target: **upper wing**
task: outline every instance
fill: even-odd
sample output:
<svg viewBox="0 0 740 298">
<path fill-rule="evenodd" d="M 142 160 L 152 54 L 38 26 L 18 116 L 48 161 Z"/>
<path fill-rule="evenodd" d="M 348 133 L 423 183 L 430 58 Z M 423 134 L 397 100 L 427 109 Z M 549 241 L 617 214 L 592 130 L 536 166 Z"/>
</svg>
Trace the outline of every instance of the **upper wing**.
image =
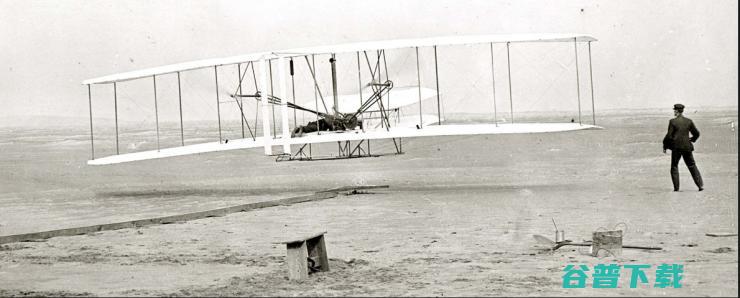
<svg viewBox="0 0 740 298">
<path fill-rule="evenodd" d="M 353 43 L 325 46 L 309 47 L 268 52 L 261 52 L 243 55 L 228 57 L 193 61 L 127 72 L 89 79 L 82 82 L 83 85 L 112 83 L 121 81 L 125 81 L 165 74 L 224 65 L 230 65 L 258 61 L 262 59 L 271 59 L 279 56 L 286 57 L 294 57 L 312 54 L 341 53 L 372 50 L 452 45 L 487 43 L 493 43 L 544 42 L 553 42 L 576 41 L 580 42 L 597 41 L 594 37 L 583 34 L 516 34 L 514 35 L 488 35 L 454 36 L 391 40 Z"/>
<path fill-rule="evenodd" d="M 244 55 L 222 58 L 199 60 L 150 68 L 110 75 L 89 79 L 82 82 L 83 85 L 98 84 L 103 84 L 131 80 L 159 75 L 168 74 L 223 65 L 228 65 L 255 61 L 259 61 L 263 57 L 269 57 L 270 52 L 263 52 Z"/>
<path fill-rule="evenodd" d="M 307 54 L 316 54 L 343 53 L 370 50 L 377 50 L 422 47 L 488 43 L 511 43 L 534 42 L 565 42 L 570 41 L 585 42 L 596 41 L 597 39 L 591 36 L 583 34 L 514 34 L 498 35 L 477 35 L 453 36 L 390 40 L 352 43 L 347 44 L 323 46 L 301 48 L 275 52 L 275 53 L 293 56 L 301 56 Z"/>
</svg>

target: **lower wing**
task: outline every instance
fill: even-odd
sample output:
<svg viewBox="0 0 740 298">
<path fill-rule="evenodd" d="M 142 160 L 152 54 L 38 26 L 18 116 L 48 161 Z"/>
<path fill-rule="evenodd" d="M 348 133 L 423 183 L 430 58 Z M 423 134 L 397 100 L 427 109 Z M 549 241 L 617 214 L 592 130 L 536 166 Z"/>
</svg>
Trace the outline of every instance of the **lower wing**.
<svg viewBox="0 0 740 298">
<path fill-rule="evenodd" d="M 319 134 L 315 133 L 305 134 L 301 137 L 285 137 L 281 135 L 269 140 L 269 145 L 274 146 L 301 144 L 334 142 L 339 141 L 370 140 L 398 138 L 426 137 L 443 136 L 508 134 L 561 132 L 591 129 L 601 129 L 597 126 L 574 123 L 507 123 L 503 124 L 461 124 L 431 125 L 420 128 L 405 126 L 392 127 L 388 129 L 380 128 L 370 130 L 324 131 Z M 88 165 L 103 165 L 162 158 L 239 149 L 262 148 L 265 144 L 265 139 L 260 137 L 255 139 L 236 139 L 230 140 L 226 143 L 213 142 L 155 150 L 109 156 L 88 161 Z"/>
</svg>

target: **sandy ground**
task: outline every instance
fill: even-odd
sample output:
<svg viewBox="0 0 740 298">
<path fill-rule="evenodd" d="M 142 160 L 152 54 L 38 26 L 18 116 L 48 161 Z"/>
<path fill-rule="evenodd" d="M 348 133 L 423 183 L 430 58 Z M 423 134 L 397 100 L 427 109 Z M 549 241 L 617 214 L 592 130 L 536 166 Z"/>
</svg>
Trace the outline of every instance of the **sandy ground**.
<svg viewBox="0 0 740 298">
<path fill-rule="evenodd" d="M 84 166 L 90 148 L 83 130 L 74 135 L 68 131 L 3 129 L 0 144 L 0 235 L 4 235 L 189 212 L 310 193 L 317 190 L 348 185 L 389 184 L 388 190 L 166 225 L 0 245 L 0 295 L 82 295 L 265 296 L 343 295 L 364 296 L 393 295 L 426 296 L 572 295 L 585 296 L 737 296 L 738 237 L 718 238 L 704 236 L 708 232 L 738 232 L 737 133 L 726 123 L 737 120 L 737 110 L 690 115 L 703 132 L 695 156 L 706 183 L 706 191 L 697 193 L 685 166 L 681 165 L 682 191 L 673 193 L 669 175 L 670 156 L 661 154 L 661 141 L 669 116 L 647 113 L 601 116 L 604 130 L 548 134 L 454 137 L 404 140 L 405 154 L 353 160 L 277 163 L 257 152 L 244 151 L 202 155 L 101 167 Z M 647 271 L 651 284 L 630 290 L 627 272 L 623 272 L 618 289 L 562 289 L 563 268 L 569 264 L 603 264 L 608 263 L 657 265 L 664 263 L 686 265 L 682 289 L 653 288 L 655 273 Z M 554 239 L 552 217 L 571 240 L 590 239 L 594 229 L 626 224 L 625 244 L 663 246 L 663 251 L 625 250 L 622 256 L 591 257 L 584 249 L 564 248 L 554 252 L 544 251 L 531 236 L 538 233 Z M 287 281 L 284 247 L 275 243 L 290 235 L 325 230 L 332 271 L 312 275 L 308 281 Z M 375 152 L 393 152 L 389 143 L 373 143 Z"/>
</svg>

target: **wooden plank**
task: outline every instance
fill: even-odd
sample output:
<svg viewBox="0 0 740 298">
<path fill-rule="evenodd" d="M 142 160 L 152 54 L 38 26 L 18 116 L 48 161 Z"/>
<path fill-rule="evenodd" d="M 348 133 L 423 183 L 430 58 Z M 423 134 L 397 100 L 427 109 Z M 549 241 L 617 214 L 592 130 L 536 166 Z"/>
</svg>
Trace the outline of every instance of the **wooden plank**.
<svg viewBox="0 0 740 298">
<path fill-rule="evenodd" d="M 313 258 L 318 259 L 320 267 L 318 271 L 324 272 L 329 271 L 329 262 L 325 245 L 325 238 L 324 233 L 318 236 L 308 240 L 307 243 L 309 251 L 308 250 L 308 255 Z"/>
<path fill-rule="evenodd" d="M 308 255 L 307 246 L 306 242 L 301 242 L 297 243 L 292 243 L 287 245 L 287 255 L 288 275 L 290 280 L 300 280 L 308 278 L 308 265 L 307 261 Z"/>
<path fill-rule="evenodd" d="M 218 217 L 233 213 L 278 206 L 283 206 L 312 201 L 316 201 L 333 198 L 338 196 L 337 191 L 321 191 L 314 194 L 269 201 L 246 204 L 204 211 L 176 215 L 161 217 L 120 222 L 62 229 L 4 236 L 0 236 L 0 244 L 47 239 L 52 237 L 81 235 L 96 232 L 141 227 L 151 225 L 175 223 L 211 217 Z M 359 185 L 356 189 L 361 189 Z"/>
</svg>

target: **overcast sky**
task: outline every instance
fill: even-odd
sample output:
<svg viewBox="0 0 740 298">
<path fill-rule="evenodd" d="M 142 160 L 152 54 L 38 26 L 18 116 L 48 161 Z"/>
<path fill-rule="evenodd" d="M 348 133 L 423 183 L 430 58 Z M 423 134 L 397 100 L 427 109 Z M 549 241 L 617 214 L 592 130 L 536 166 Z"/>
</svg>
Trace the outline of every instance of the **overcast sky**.
<svg viewBox="0 0 740 298">
<path fill-rule="evenodd" d="M 592 35 L 600 40 L 593 45 L 594 77 L 596 88 L 597 109 L 669 107 L 678 100 L 688 106 L 738 106 L 738 29 L 737 1 L 428 1 L 104 1 L 0 1 L 0 117 L 24 115 L 45 115 L 88 117 L 87 90 L 80 81 L 98 76 L 185 61 L 307 46 L 374 40 L 454 35 L 527 33 L 583 33 Z"/>
</svg>

